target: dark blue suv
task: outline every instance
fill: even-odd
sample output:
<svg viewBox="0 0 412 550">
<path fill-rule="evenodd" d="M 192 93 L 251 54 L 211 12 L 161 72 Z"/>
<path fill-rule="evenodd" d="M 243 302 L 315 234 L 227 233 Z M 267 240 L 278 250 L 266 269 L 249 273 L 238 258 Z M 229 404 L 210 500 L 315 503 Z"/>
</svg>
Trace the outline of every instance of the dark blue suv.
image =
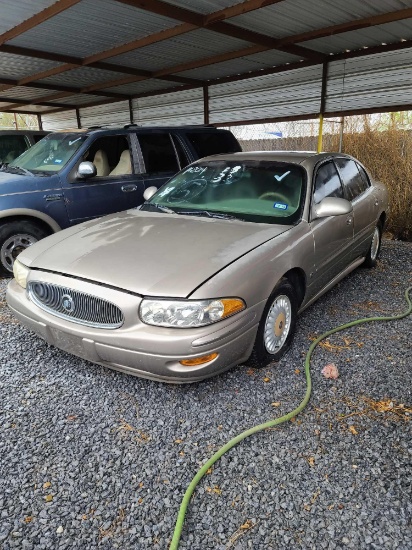
<svg viewBox="0 0 412 550">
<path fill-rule="evenodd" d="M 231 132 L 206 126 L 164 127 L 140 127 L 128 125 L 123 128 L 104 128 L 58 132 L 48 135 L 13 161 L 0 169 L 0 275 L 11 275 L 15 258 L 21 251 L 40 239 L 52 233 L 87 220 L 111 213 L 135 207 L 142 203 L 144 190 L 151 186 L 159 187 L 178 171 L 197 159 L 211 154 L 241 151 L 241 147 Z"/>
</svg>

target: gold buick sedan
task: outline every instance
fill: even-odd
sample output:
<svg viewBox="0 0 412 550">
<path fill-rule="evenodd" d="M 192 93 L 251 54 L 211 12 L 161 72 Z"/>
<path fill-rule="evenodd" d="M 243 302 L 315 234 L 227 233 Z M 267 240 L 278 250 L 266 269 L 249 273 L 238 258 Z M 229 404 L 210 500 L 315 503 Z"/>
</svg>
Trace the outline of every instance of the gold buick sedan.
<svg viewBox="0 0 412 550">
<path fill-rule="evenodd" d="M 373 268 L 379 255 L 381 238 L 388 211 L 388 193 L 383 185 L 373 181 L 367 171 L 356 159 L 340 153 L 250 152 L 207 157 L 187 167 L 158 189 L 149 186 L 145 192 L 146 202 L 140 207 L 77 225 L 41 240 L 20 254 L 14 265 L 14 278 L 8 286 L 7 301 L 15 316 L 26 326 L 54 346 L 88 360 L 126 373 L 165 382 L 184 383 L 202 380 L 249 361 L 258 367 L 279 359 L 290 347 L 298 314 L 360 264 Z"/>
</svg>

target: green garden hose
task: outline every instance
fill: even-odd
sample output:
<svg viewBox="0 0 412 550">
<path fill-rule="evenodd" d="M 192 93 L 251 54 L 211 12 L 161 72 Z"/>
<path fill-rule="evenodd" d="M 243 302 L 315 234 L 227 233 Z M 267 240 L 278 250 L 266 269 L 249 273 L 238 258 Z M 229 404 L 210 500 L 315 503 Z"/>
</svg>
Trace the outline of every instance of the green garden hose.
<svg viewBox="0 0 412 550">
<path fill-rule="evenodd" d="M 310 361 L 314 350 L 319 343 L 328 336 L 348 328 L 364 323 L 376 321 L 386 321 L 397 320 L 407 317 L 412 311 L 412 304 L 409 294 L 412 290 L 412 286 L 405 291 L 405 297 L 408 304 L 408 309 L 403 313 L 392 316 L 388 316 L 364 318 L 343 324 L 322 334 L 311 345 L 307 353 L 304 366 L 307 386 L 305 395 L 302 401 L 294 410 L 283 416 L 265 423 L 257 425 L 241 433 L 232 439 L 218 450 L 198 471 L 192 480 L 184 495 L 179 511 L 172 540 L 170 546 L 170 550 L 177 550 L 178 548 L 187 509 L 192 495 L 198 483 L 207 472 L 210 467 L 214 464 L 228 451 L 240 442 L 251 435 L 256 433 L 283 423 L 293 418 L 305 408 L 310 398 L 312 386 L 310 371 Z"/>
</svg>

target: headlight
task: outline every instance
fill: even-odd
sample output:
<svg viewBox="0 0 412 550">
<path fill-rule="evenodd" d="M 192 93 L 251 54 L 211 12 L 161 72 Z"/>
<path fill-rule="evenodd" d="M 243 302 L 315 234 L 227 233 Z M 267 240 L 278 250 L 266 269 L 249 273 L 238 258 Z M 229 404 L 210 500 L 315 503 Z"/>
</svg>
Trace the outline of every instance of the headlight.
<svg viewBox="0 0 412 550">
<path fill-rule="evenodd" d="M 217 322 L 245 309 L 246 306 L 243 300 L 236 298 L 223 298 L 221 299 L 202 300 L 200 301 L 182 300 L 144 299 L 140 306 L 140 317 L 143 322 L 152 325 L 168 327 L 197 327 L 211 324 Z"/>
<path fill-rule="evenodd" d="M 13 274 L 16 281 L 21 287 L 26 288 L 27 280 L 27 278 L 30 272 L 30 269 L 16 259 L 14 262 L 13 269 Z"/>
</svg>

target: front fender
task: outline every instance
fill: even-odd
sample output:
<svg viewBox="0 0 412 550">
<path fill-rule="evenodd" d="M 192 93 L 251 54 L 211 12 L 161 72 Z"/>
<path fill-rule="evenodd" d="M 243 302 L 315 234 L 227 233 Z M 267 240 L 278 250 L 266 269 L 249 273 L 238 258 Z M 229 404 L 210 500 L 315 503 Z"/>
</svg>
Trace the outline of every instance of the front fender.
<svg viewBox="0 0 412 550">
<path fill-rule="evenodd" d="M 311 275 L 314 271 L 314 243 L 309 224 L 305 221 L 291 228 L 280 235 L 265 243 L 231 263 L 200 286 L 190 295 L 190 299 L 201 299 L 230 296 L 243 298 L 246 302 L 247 306 L 251 306 L 267 300 L 276 285 L 285 273 L 295 268 L 300 268 L 305 273 L 306 281 L 310 285 Z"/>
<path fill-rule="evenodd" d="M 0 221 L 5 218 L 16 217 L 35 218 L 40 220 L 46 223 L 54 233 L 62 229 L 57 222 L 52 218 L 46 214 L 42 212 L 36 210 L 24 208 L 14 208 L 0 211 Z"/>
</svg>

